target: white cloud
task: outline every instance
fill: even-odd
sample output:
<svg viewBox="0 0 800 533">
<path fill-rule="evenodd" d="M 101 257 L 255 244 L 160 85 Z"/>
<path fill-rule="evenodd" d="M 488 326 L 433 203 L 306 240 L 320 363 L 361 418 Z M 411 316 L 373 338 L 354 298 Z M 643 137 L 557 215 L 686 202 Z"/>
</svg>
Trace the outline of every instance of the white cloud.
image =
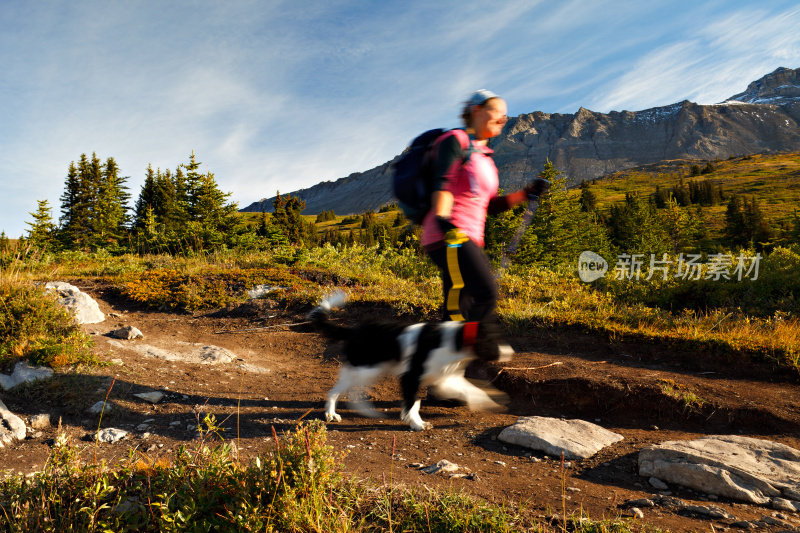
<svg viewBox="0 0 800 533">
<path fill-rule="evenodd" d="M 368 169 L 394 157 L 415 134 L 429 127 L 458 125 L 459 102 L 479 86 L 507 96 L 512 112 L 573 111 L 580 105 L 603 111 L 616 107 L 634 109 L 671 103 L 679 98 L 726 98 L 779 64 L 798 66 L 798 9 L 741 9 L 719 1 L 673 9 L 671 4 L 580 0 L 558 3 L 517 1 L 491 5 L 481 2 L 379 2 L 365 7 L 353 2 L 247 2 L 200 4 L 191 2 L 75 3 L 57 8 L 35 4 L 0 3 L 0 114 L 5 120 L 0 132 L 0 229 L 17 236 L 37 199 L 48 198 L 56 216 L 67 165 L 86 151 L 116 157 L 136 197 L 147 165 L 173 169 L 193 151 L 242 206 L 280 190 L 287 192 Z"/>
<path fill-rule="evenodd" d="M 800 62 L 800 8 L 794 8 L 772 15 L 759 7 L 740 10 L 711 22 L 702 21 L 686 31 L 693 37 L 660 46 L 647 53 L 617 80 L 607 85 L 605 90 L 591 102 L 598 110 L 636 110 L 673 103 L 685 99 L 705 104 L 716 103 L 744 89 L 749 82 L 761 77 L 779 66 L 796 67 Z"/>
</svg>

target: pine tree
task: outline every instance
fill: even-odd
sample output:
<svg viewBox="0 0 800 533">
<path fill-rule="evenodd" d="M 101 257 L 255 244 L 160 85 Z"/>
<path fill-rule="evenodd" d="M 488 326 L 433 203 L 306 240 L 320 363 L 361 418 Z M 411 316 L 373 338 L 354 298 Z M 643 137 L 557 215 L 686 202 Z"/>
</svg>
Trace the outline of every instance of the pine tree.
<svg viewBox="0 0 800 533">
<path fill-rule="evenodd" d="M 303 229 L 301 213 L 305 206 L 305 202 L 294 196 L 289 195 L 283 196 L 278 192 L 273 203 L 273 222 L 287 237 L 293 243 L 298 244 L 302 243 Z"/>
<path fill-rule="evenodd" d="M 31 227 L 28 231 L 27 240 L 34 246 L 41 249 L 47 249 L 53 246 L 56 227 L 51 216 L 51 208 L 48 203 L 48 200 L 37 200 L 38 206 L 37 211 L 29 214 L 33 217 L 33 222 L 25 222 Z"/>
<path fill-rule="evenodd" d="M 96 205 L 101 178 L 101 168 L 100 161 L 94 153 L 90 161 L 86 155 L 82 153 L 77 168 L 73 161 L 69 167 L 64 193 L 61 198 L 62 203 L 61 232 L 62 242 L 68 248 L 86 248 L 93 245 L 93 239 L 96 223 Z"/>
<path fill-rule="evenodd" d="M 791 236 L 791 242 L 795 244 L 800 245 L 800 214 L 796 209 L 793 214 Z"/>
<path fill-rule="evenodd" d="M 744 217 L 743 202 L 741 196 L 737 194 L 732 194 L 729 200 L 726 208 L 724 233 L 732 246 L 745 246 L 748 242 L 746 222 Z"/>
<path fill-rule="evenodd" d="M 619 249 L 627 253 L 662 253 L 670 251 L 669 239 L 658 217 L 654 203 L 642 200 L 637 193 L 626 193 L 625 204 L 612 206 L 609 216 L 608 223 L 612 243 Z"/>
<path fill-rule="evenodd" d="M 670 195 L 667 200 L 664 211 L 658 211 L 658 218 L 661 222 L 661 226 L 666 234 L 670 245 L 670 251 L 675 255 L 678 251 L 687 247 L 694 241 L 697 235 L 699 222 L 697 218 L 692 216 L 686 209 L 679 206 L 676 200 Z"/>
<path fill-rule="evenodd" d="M 135 215 L 133 227 L 137 228 L 145 228 L 148 216 L 154 218 L 157 201 L 156 176 L 152 166 L 148 165 L 144 182 L 142 186 L 134 208 Z"/>
<path fill-rule="evenodd" d="M 768 244 L 772 237 L 772 231 L 764 217 L 756 198 L 744 199 L 739 195 L 733 194 L 730 198 L 726 209 L 724 234 L 732 246 L 743 247 L 754 247 L 759 250 L 763 249 Z"/>
<path fill-rule="evenodd" d="M 595 193 L 591 189 L 589 183 L 583 180 L 580 187 L 581 193 L 579 203 L 580 201 L 581 210 L 585 212 L 592 212 L 596 211 L 597 205 L 597 199 Z"/>
<path fill-rule="evenodd" d="M 61 203 L 61 210 L 60 225 L 61 229 L 60 236 L 63 243 L 68 246 L 76 241 L 76 236 L 80 215 L 79 200 L 81 196 L 81 180 L 79 172 L 73 160 L 69 165 L 66 178 L 64 191 L 60 197 Z"/>
<path fill-rule="evenodd" d="M 128 178 L 119 175 L 119 167 L 113 158 L 109 157 L 101 171 L 97 192 L 98 196 L 95 203 L 94 232 L 93 240 L 97 246 L 103 247 L 117 245 L 126 232 L 129 219 L 127 212 L 129 208 L 128 204 L 130 197 L 125 184 Z"/>
<path fill-rule="evenodd" d="M 549 180 L 552 184 L 549 194 L 543 197 L 528 229 L 524 235 L 518 250 L 513 259 L 514 263 L 523 264 L 537 263 L 551 266 L 574 263 L 582 250 L 591 249 L 597 252 L 603 252 L 609 249 L 604 229 L 598 224 L 596 214 L 583 211 L 579 195 L 569 193 L 566 180 L 548 159 L 538 176 Z M 518 226 L 525 208 L 521 206 L 503 216 L 510 223 L 505 231 L 508 240 Z M 507 245 L 507 241 L 501 245 L 500 254 Z"/>
<path fill-rule="evenodd" d="M 186 216 L 186 234 L 197 248 L 216 248 L 223 244 L 227 236 L 232 236 L 238 222 L 236 203 L 227 203 L 231 193 L 224 193 L 219 189 L 213 173 L 208 172 L 201 174 L 198 170 L 202 164 L 196 160 L 194 152 L 192 152 L 188 163 L 181 165 L 186 171 L 185 177 L 181 172 L 177 172 L 174 182 L 175 188 L 175 206 L 173 210 L 176 223 Z"/>
</svg>

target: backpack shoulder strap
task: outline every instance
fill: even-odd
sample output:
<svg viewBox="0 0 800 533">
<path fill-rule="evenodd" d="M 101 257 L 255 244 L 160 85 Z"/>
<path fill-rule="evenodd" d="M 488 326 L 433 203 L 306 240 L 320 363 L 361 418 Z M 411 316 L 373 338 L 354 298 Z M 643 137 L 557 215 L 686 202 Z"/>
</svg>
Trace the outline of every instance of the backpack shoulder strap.
<svg viewBox="0 0 800 533">
<path fill-rule="evenodd" d="M 460 143 L 463 154 L 461 161 L 462 165 L 465 164 L 472 154 L 477 151 L 473 147 L 468 134 L 462 128 L 455 128 L 445 132 L 435 140 L 432 146 L 432 150 L 435 152 L 438 148 L 439 144 L 448 137 L 455 136 Z"/>
</svg>

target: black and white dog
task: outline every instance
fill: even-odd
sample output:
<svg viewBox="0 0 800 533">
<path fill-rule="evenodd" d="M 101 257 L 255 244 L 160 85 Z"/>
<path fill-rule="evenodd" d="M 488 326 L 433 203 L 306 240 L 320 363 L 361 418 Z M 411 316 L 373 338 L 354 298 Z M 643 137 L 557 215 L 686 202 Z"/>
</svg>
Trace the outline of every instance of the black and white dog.
<svg viewBox="0 0 800 533">
<path fill-rule="evenodd" d="M 327 421 L 341 421 L 341 417 L 335 410 L 337 399 L 351 389 L 358 391 L 375 383 L 384 375 L 400 376 L 403 401 L 402 420 L 408 422 L 412 430 L 419 431 L 432 428 L 431 424 L 422 420 L 419 413 L 421 400 L 416 397 L 421 386 L 431 386 L 437 398 L 462 400 L 470 409 L 493 409 L 500 407 L 487 393 L 464 378 L 464 368 L 473 359 L 502 362 L 510 360 L 513 350 L 503 342 L 495 323 L 463 322 L 418 323 L 408 326 L 392 323 L 364 323 L 351 328 L 332 324 L 329 320 L 331 309 L 344 305 L 347 296 L 342 292 L 336 292 L 326 297 L 309 315 L 315 326 L 330 338 L 345 341 L 343 352 L 344 360 L 337 382 L 328 393 L 325 413 Z M 364 416 L 376 418 L 382 416 L 359 393 L 350 398 L 353 408 Z"/>
</svg>

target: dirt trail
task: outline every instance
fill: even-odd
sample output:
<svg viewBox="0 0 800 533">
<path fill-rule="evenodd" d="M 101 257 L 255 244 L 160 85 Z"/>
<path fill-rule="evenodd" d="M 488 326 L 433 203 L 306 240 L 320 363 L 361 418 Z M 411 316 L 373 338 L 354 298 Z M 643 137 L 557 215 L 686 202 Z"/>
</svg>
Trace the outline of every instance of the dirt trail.
<svg viewBox="0 0 800 533">
<path fill-rule="evenodd" d="M 560 512 L 564 495 L 568 513 L 582 509 L 594 518 L 631 514 L 621 505 L 627 500 L 649 497 L 657 492 L 637 475 L 636 454 L 644 446 L 669 440 L 694 438 L 709 434 L 740 434 L 781 442 L 800 450 L 800 384 L 793 378 L 779 379 L 773 368 L 737 363 L 709 354 L 684 351 L 652 344 L 620 343 L 577 332 L 540 329 L 510 341 L 518 353 L 511 365 L 470 368 L 470 376 L 490 380 L 510 396 L 508 413 L 475 413 L 445 402 L 423 401 L 422 414 L 435 428 L 425 433 L 412 433 L 399 419 L 399 395 L 396 383 L 384 380 L 371 394 L 375 404 L 388 417 L 382 420 L 363 419 L 342 405 L 343 422 L 329 425 L 329 443 L 348 452 L 344 462 L 349 473 L 381 483 L 451 487 L 497 502 L 516 502 L 544 517 Z M 242 456 L 249 457 L 270 447 L 272 425 L 279 431 L 291 428 L 298 418 L 321 418 L 324 395 L 334 382 L 339 367 L 335 348 L 305 325 L 283 326 L 304 321 L 301 314 L 284 311 L 266 301 L 214 316 L 145 311 L 129 306 L 89 280 L 78 285 L 98 300 L 104 313 L 114 313 L 103 323 L 85 327 L 96 336 L 96 348 L 102 359 L 116 362 L 89 375 L 62 375 L 52 384 L 3 394 L 3 401 L 20 417 L 48 411 L 76 440 L 97 428 L 98 416 L 86 414 L 89 406 L 104 398 L 112 378 L 116 379 L 110 396 L 115 408 L 103 415 L 102 426 L 131 430 L 132 436 L 120 443 L 101 445 L 101 456 L 108 460 L 126 457 L 132 446 L 152 457 L 168 453 L 194 438 L 198 412 L 213 414 L 224 423 L 226 439 L 237 440 Z M 565 488 L 562 492 L 560 461 L 495 440 L 499 432 L 524 414 L 586 419 L 623 435 L 625 439 L 587 460 L 571 461 L 565 471 Z M 26 473 L 41 469 L 56 429 L 50 428 L 28 440 L 0 449 L 0 468 Z M 233 362 L 213 365 L 158 359 L 129 347 L 146 344 L 167 350 L 204 344 L 222 347 L 236 355 Z M 677 532 L 730 527 L 730 521 L 700 519 L 657 507 L 645 510 L 645 522 Z M 756 520 L 774 510 L 706 497 L 687 490 L 673 489 L 672 495 L 697 505 L 717 505 L 741 520 Z M 430 465 L 442 459 L 458 464 L 466 477 L 424 474 L 417 465 Z M 144 339 L 111 343 L 107 332 L 129 324 L 143 331 Z M 156 406 L 138 399 L 133 394 L 155 390 L 167 393 Z M 800 529 L 800 515 L 787 515 Z M 687 402 L 686 393 L 691 393 L 702 401 Z M 220 332 L 265 327 L 272 328 L 230 333 Z"/>
</svg>

